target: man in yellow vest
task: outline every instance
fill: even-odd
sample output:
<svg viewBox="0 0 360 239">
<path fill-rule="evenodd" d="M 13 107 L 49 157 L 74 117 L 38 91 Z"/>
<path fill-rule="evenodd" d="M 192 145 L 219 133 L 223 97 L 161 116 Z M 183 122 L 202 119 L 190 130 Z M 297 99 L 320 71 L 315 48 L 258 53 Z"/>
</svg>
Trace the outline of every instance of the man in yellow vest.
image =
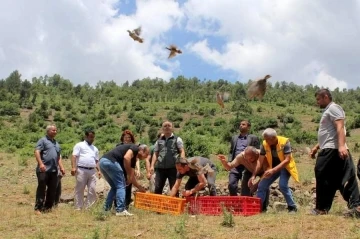
<svg viewBox="0 0 360 239">
<path fill-rule="evenodd" d="M 270 127 L 264 130 L 263 135 L 264 140 L 260 148 L 260 156 L 255 170 L 248 183 L 251 188 L 253 181 L 262 168 L 265 160 L 267 160 L 268 168 L 263 175 L 258 187 L 257 197 L 261 198 L 262 208 L 262 212 L 267 210 L 265 201 L 269 188 L 274 181 L 280 177 L 279 182 L 279 187 L 282 194 L 283 194 L 288 206 L 288 211 L 292 213 L 297 211 L 297 207 L 292 196 L 292 192 L 288 186 L 288 182 L 291 176 L 297 182 L 299 182 L 298 174 L 294 159 L 291 152 L 291 146 L 288 138 L 278 136 L 276 131 Z"/>
</svg>

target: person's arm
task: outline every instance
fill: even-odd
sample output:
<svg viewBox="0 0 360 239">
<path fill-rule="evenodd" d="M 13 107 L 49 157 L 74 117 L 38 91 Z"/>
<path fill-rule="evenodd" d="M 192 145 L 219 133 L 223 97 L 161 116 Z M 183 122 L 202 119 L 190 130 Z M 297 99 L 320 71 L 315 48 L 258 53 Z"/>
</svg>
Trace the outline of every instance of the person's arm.
<svg viewBox="0 0 360 239">
<path fill-rule="evenodd" d="M 130 149 L 129 149 L 124 156 L 124 165 L 127 176 L 127 184 L 131 183 L 134 180 L 132 180 L 134 172 L 133 168 L 131 168 L 131 159 L 132 159 L 134 155 L 132 150 Z"/>
<path fill-rule="evenodd" d="M 345 118 L 345 114 L 343 110 L 339 105 L 335 104 L 334 104 L 329 107 L 328 111 L 330 120 L 333 122 L 335 127 L 336 127 L 338 142 L 338 150 L 339 156 L 343 159 L 347 159 L 349 154 L 346 145 L 346 136 L 344 124 Z"/>
<path fill-rule="evenodd" d="M 228 162 L 231 162 L 232 161 L 233 147 L 234 147 L 233 140 L 234 142 L 233 137 L 231 140 L 229 153 L 228 156 Z"/>
<path fill-rule="evenodd" d="M 136 163 L 135 174 L 136 178 L 139 178 L 141 174 L 140 165 L 139 159 L 136 159 Z"/>
<path fill-rule="evenodd" d="M 266 152 L 264 147 L 262 144 L 260 147 L 260 153 L 258 161 L 257 159 L 257 164 L 255 169 L 252 175 L 252 178 L 255 178 L 257 174 L 258 175 L 261 172 L 265 158 L 265 156 Z"/>
<path fill-rule="evenodd" d="M 186 190 L 183 194 L 185 196 L 189 196 L 196 193 L 197 192 L 201 190 L 206 186 L 207 182 L 207 181 L 204 174 L 201 174 L 197 175 L 197 177 L 199 182 L 194 188 L 190 190 Z"/>
<path fill-rule="evenodd" d="M 180 155 L 181 158 L 185 158 L 185 152 L 183 142 L 181 138 L 179 136 L 177 139 L 177 147 L 179 151 Z"/>
<path fill-rule="evenodd" d="M 264 173 L 264 177 L 266 178 L 269 177 L 275 173 L 279 172 L 282 169 L 286 167 L 289 163 L 291 159 L 291 146 L 289 140 L 284 146 L 283 150 L 284 156 L 284 160 L 280 162 L 280 164 L 273 168 L 268 170 Z"/>
<path fill-rule="evenodd" d="M 41 151 L 45 150 L 44 149 L 44 144 L 42 139 L 40 139 L 37 143 L 36 147 L 34 151 L 34 154 L 38 165 L 40 170 L 40 172 L 44 172 L 46 171 L 46 167 L 42 161 L 41 158 Z"/>
<path fill-rule="evenodd" d="M 159 152 L 154 152 L 152 159 L 150 171 L 151 174 L 155 173 L 154 172 L 155 165 L 157 161 L 159 154 Z"/>
<path fill-rule="evenodd" d="M 226 155 L 219 155 L 217 156 L 218 158 L 221 162 L 224 168 L 228 171 L 240 165 L 241 164 L 240 162 L 240 158 L 244 156 L 243 155 L 241 152 L 240 154 L 238 154 L 232 162 L 228 162 L 225 156 Z"/>
<path fill-rule="evenodd" d="M 134 186 L 138 188 L 140 192 L 146 192 L 146 190 L 143 186 L 139 184 L 134 175 L 133 175 L 131 179 L 131 182 Z"/>
<path fill-rule="evenodd" d="M 46 171 L 46 167 L 42 161 L 41 158 L 40 154 L 40 150 L 36 149 L 35 148 L 35 152 L 34 152 L 36 160 L 39 166 L 40 172 L 44 172 Z"/>
<path fill-rule="evenodd" d="M 77 167 L 77 161 L 80 155 L 80 148 L 79 144 L 76 144 L 73 149 L 71 161 L 71 165 L 72 169 L 71 171 L 71 175 L 74 176 L 76 175 Z"/>
<path fill-rule="evenodd" d="M 346 135 L 344 125 L 344 119 L 339 119 L 334 121 L 335 124 L 337 133 L 338 141 L 338 148 L 339 154 L 342 159 L 346 159 L 348 156 L 348 151 L 345 144 L 346 144 Z"/>
<path fill-rule="evenodd" d="M 258 175 L 260 173 L 263 166 L 263 164 L 265 159 L 265 155 L 260 155 L 256 165 L 256 167 L 252 175 L 252 177 L 254 177 L 255 179 L 256 175 Z"/>
<path fill-rule="evenodd" d="M 64 174 L 65 176 L 65 169 L 62 163 L 62 157 L 60 154 L 58 162 L 60 170 L 63 176 Z"/>
<path fill-rule="evenodd" d="M 99 151 L 96 147 L 95 159 L 96 158 L 95 160 L 96 164 L 96 168 L 98 175 L 99 180 L 101 178 L 101 174 L 99 166 Z"/>
<path fill-rule="evenodd" d="M 158 142 L 157 140 L 154 146 L 154 153 L 153 153 L 151 165 L 150 169 L 150 173 L 152 174 L 154 173 L 154 169 L 159 155 L 159 149 Z"/>
<path fill-rule="evenodd" d="M 181 184 L 182 178 L 178 178 L 180 179 L 177 179 L 175 183 L 170 192 L 169 196 L 174 197 L 175 197 L 178 191 Z"/>
<path fill-rule="evenodd" d="M 77 158 L 79 158 L 75 155 L 72 155 L 71 164 L 72 169 L 71 171 L 71 175 L 74 176 L 76 175 L 77 168 L 77 164 L 76 161 L 77 163 Z"/>
<path fill-rule="evenodd" d="M 320 146 L 318 142 L 311 150 L 310 153 L 309 152 L 311 158 L 315 158 L 315 156 L 317 152 L 320 148 Z"/>
<path fill-rule="evenodd" d="M 151 154 L 150 152 L 149 154 L 145 160 L 145 165 L 147 173 L 147 179 L 150 180 L 151 175 L 150 168 L 151 170 L 151 165 L 150 160 L 152 155 Z"/>
</svg>

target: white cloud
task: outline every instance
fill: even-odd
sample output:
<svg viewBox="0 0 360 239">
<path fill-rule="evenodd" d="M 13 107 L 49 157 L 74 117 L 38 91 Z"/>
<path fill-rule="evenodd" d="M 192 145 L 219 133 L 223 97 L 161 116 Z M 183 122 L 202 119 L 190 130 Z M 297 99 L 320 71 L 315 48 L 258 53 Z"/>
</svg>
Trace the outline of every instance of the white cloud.
<svg viewBox="0 0 360 239">
<path fill-rule="evenodd" d="M 205 5 L 202 1 L 190 0 L 183 6 L 188 19 L 187 29 L 202 36 L 212 36 L 225 38 L 228 42 L 220 49 L 212 46 L 205 40 L 188 44 L 187 48 L 205 61 L 225 69 L 235 70 L 245 82 L 249 79 L 253 79 L 268 74 L 272 75 L 271 81 L 292 81 L 298 84 L 305 84 L 317 82 L 332 87 L 336 85 L 340 87 L 356 87 L 358 80 L 356 76 L 360 74 L 360 57 L 360 48 L 358 42 L 360 35 L 359 1 L 330 1 L 321 0 L 317 1 L 307 0 L 275 0 L 271 1 L 263 0 L 256 1 L 246 0 L 207 0 Z M 324 70 L 316 68 L 310 69 L 317 72 L 317 74 L 308 74 L 310 68 L 315 60 Z"/>
<path fill-rule="evenodd" d="M 0 78 L 4 78 L 17 68 L 25 79 L 46 74 L 50 75 L 58 73 L 76 83 L 88 82 L 94 84 L 100 80 L 114 80 L 120 83 L 129 80 L 130 82 L 139 78 L 150 77 L 159 77 L 168 80 L 172 75 L 172 71 L 180 66 L 178 62 L 166 62 L 167 52 L 158 45 L 165 46 L 163 35 L 173 27 L 178 25 L 183 15 L 177 2 L 168 0 L 138 0 L 136 12 L 132 15 L 121 15 L 122 8 L 119 15 L 114 7 L 118 1 L 114 0 L 65 0 L 53 1 L 37 0 L 31 1 L 5 1 L 2 5 L 2 13 L 0 17 Z M 137 28 L 140 24 L 143 28 L 142 37 L 146 38 L 143 44 L 133 41 L 128 35 L 127 30 Z M 168 69 L 161 68 L 159 64 L 165 65 Z"/>
</svg>

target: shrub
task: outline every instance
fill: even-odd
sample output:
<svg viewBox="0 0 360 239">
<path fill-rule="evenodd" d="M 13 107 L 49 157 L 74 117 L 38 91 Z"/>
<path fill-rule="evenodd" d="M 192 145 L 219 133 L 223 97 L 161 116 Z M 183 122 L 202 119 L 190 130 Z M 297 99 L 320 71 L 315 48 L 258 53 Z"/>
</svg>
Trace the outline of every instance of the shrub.
<svg viewBox="0 0 360 239">
<path fill-rule="evenodd" d="M 220 126 L 228 124 L 227 123 L 225 119 L 223 118 L 216 118 L 214 122 L 214 126 Z"/>
</svg>

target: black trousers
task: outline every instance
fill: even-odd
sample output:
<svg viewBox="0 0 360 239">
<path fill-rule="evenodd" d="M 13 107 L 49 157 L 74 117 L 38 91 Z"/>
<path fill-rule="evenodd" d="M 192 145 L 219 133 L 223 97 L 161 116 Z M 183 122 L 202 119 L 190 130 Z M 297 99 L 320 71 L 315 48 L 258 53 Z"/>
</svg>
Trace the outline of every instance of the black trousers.
<svg viewBox="0 0 360 239">
<path fill-rule="evenodd" d="M 355 167 L 350 152 L 348 157 L 345 160 L 340 158 L 337 149 L 322 149 L 318 154 L 315 167 L 316 187 L 316 209 L 320 210 L 329 211 L 331 208 L 336 191 L 339 190 L 342 196 L 347 203 L 348 208 L 350 209 L 360 205 L 359 198 L 359 190 L 356 177 Z"/>
<path fill-rule="evenodd" d="M 243 165 L 241 165 L 239 166 L 231 169 L 229 175 L 229 180 L 228 187 L 230 195 L 231 196 L 237 196 L 238 188 L 238 183 L 242 178 L 243 172 L 245 168 Z"/>
<path fill-rule="evenodd" d="M 360 159 L 358 160 L 357 169 L 357 176 L 360 181 Z"/>
<path fill-rule="evenodd" d="M 207 180 L 207 186 L 209 190 L 210 194 L 210 196 L 216 196 L 216 192 L 215 179 L 216 177 L 214 172 L 214 176 L 206 175 L 205 176 Z M 197 177 L 189 177 L 189 178 L 186 184 L 185 185 L 185 190 L 190 190 L 194 188 L 199 182 Z"/>
<path fill-rule="evenodd" d="M 130 184 L 126 186 L 125 191 L 125 204 L 127 210 L 131 202 L 132 192 L 132 184 Z"/>
<path fill-rule="evenodd" d="M 58 176 L 58 182 L 55 195 L 55 200 L 54 204 L 56 205 L 60 203 L 61 192 L 62 188 L 61 180 L 62 176 Z"/>
<path fill-rule="evenodd" d="M 169 168 L 167 169 L 156 169 L 155 182 L 155 188 L 154 193 L 157 194 L 162 194 L 167 178 L 168 179 L 170 188 L 170 191 L 174 185 L 176 181 L 176 178 L 177 172 L 176 168 Z"/>
<path fill-rule="evenodd" d="M 35 207 L 33 208 L 36 210 L 45 211 L 51 209 L 53 206 L 55 201 L 55 197 L 58 184 L 58 173 L 56 172 L 37 172 L 38 184 L 36 195 Z"/>
</svg>

